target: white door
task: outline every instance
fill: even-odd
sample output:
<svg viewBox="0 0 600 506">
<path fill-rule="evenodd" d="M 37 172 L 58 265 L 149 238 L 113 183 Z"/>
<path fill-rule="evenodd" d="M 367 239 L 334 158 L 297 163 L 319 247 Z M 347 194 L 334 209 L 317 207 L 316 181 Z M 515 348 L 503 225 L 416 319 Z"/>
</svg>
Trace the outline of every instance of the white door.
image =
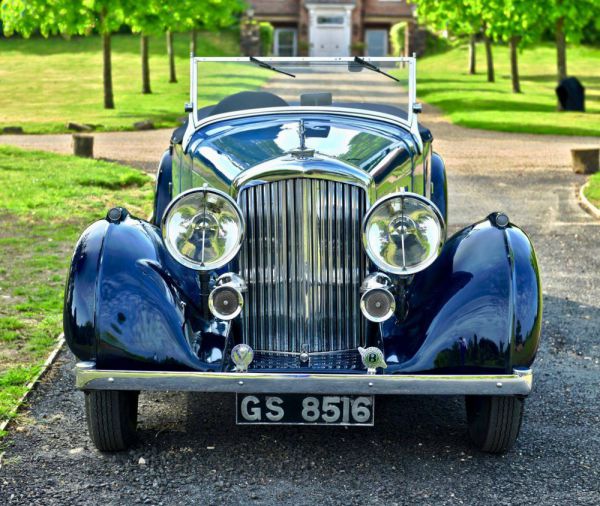
<svg viewBox="0 0 600 506">
<path fill-rule="evenodd" d="M 386 56 L 388 53 L 388 32 L 384 29 L 367 29 L 365 33 L 366 52 L 366 56 L 378 57 L 379 56 Z"/>
<path fill-rule="evenodd" d="M 350 46 L 351 24 L 350 17 L 351 9 L 336 9 L 310 8 L 310 56 L 348 56 L 350 52 Z"/>
</svg>

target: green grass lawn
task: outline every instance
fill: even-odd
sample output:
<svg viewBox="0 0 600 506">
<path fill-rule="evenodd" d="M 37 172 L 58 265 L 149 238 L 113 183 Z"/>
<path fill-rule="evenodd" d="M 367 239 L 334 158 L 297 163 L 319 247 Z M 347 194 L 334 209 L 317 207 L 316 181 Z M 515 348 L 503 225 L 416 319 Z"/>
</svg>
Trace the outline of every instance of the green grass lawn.
<svg viewBox="0 0 600 506">
<path fill-rule="evenodd" d="M 177 119 L 185 115 L 183 108 L 185 102 L 189 101 L 189 38 L 187 34 L 178 34 L 175 38 L 176 63 L 178 83 L 168 83 L 168 61 L 164 37 L 152 37 L 150 41 L 150 59 L 152 95 L 141 94 L 141 68 L 138 36 L 120 35 L 113 36 L 113 73 L 115 104 L 115 110 L 104 110 L 103 105 L 101 40 L 96 36 L 67 40 L 57 37 L 48 39 L 36 38 L 25 40 L 18 38 L 0 39 L 0 128 L 11 125 L 23 127 L 26 133 L 49 133 L 66 132 L 66 121 L 99 125 L 98 130 L 131 130 L 134 122 L 147 119 L 153 120 L 158 128 L 178 125 Z M 269 77 L 268 73 L 258 68 L 240 66 L 230 79 L 223 81 L 221 67 L 215 63 L 210 70 L 216 77 L 206 81 L 210 89 L 210 100 L 215 101 L 228 94 L 258 87 Z M 204 56 L 239 55 L 239 45 L 236 37 L 230 32 L 216 33 L 199 33 L 197 54 Z"/>
<path fill-rule="evenodd" d="M 483 45 L 477 45 L 477 75 L 467 75 L 467 46 L 454 49 L 446 53 L 424 58 L 418 62 L 417 79 L 417 91 L 420 99 L 440 108 L 452 122 L 461 126 L 499 131 L 600 136 L 600 48 L 577 46 L 569 47 L 567 56 L 569 74 L 578 77 L 586 88 L 586 113 L 558 112 L 555 92 L 556 82 L 556 51 L 552 45 L 542 45 L 522 51 L 519 56 L 522 94 L 513 94 L 511 88 L 508 47 L 494 46 L 494 58 L 496 73 L 496 83 L 488 83 L 486 79 L 485 55 Z"/>
<path fill-rule="evenodd" d="M 138 170 L 111 163 L 0 146 L 0 299 L 0 420 L 6 418 L 47 356 L 62 330 L 63 290 L 70 258 L 77 239 L 86 226 L 105 215 L 108 209 L 117 205 L 124 205 L 135 215 L 146 217 L 150 214 L 153 191 L 152 180 Z"/>
<path fill-rule="evenodd" d="M 597 207 L 600 208 L 600 173 L 596 173 L 590 177 L 588 186 L 584 190 L 585 195 L 588 200 Z"/>
<path fill-rule="evenodd" d="M 94 36 L 67 40 L 60 38 L 23 40 L 19 38 L 0 39 L 0 128 L 11 125 L 22 126 L 27 133 L 66 132 L 66 121 L 96 124 L 99 130 L 129 130 L 137 120 L 152 119 L 158 128 L 174 126 L 183 114 L 183 105 L 188 99 L 189 73 L 188 34 L 180 34 L 175 37 L 176 61 L 179 83 L 168 84 L 168 65 L 164 37 L 152 37 L 150 43 L 150 62 L 153 94 L 141 95 L 139 37 L 130 35 L 113 36 L 113 73 L 116 110 L 105 110 L 102 106 L 102 72 L 100 39 Z M 472 76 L 466 73 L 467 47 L 459 47 L 445 53 L 421 59 L 418 65 L 418 98 L 439 107 L 456 125 L 502 131 L 600 136 L 600 48 L 573 46 L 568 49 L 568 73 L 580 78 L 586 88 L 587 113 L 566 113 L 557 111 L 554 89 L 556 85 L 555 48 L 548 44 L 524 50 L 519 56 L 523 94 L 511 93 L 508 50 L 505 46 L 494 46 L 496 83 L 486 82 L 483 45 L 478 46 L 478 75 Z M 211 102 L 231 93 L 259 87 L 271 74 L 258 68 L 239 66 L 235 72 L 228 71 L 224 82 L 222 66 L 214 64 L 204 76 Z M 202 55 L 238 55 L 239 48 L 236 36 L 229 32 L 200 34 L 198 53 Z"/>
</svg>

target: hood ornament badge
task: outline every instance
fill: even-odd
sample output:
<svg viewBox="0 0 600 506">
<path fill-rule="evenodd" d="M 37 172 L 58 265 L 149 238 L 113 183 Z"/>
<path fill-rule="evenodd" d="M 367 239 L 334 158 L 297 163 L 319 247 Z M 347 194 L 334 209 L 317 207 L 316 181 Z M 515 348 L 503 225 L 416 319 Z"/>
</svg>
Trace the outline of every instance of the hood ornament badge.
<svg viewBox="0 0 600 506">
<path fill-rule="evenodd" d="M 249 345 L 245 344 L 238 344 L 232 349 L 231 353 L 231 357 L 236 366 L 236 372 L 247 372 L 248 367 L 253 360 L 254 356 L 254 351 Z"/>
<path fill-rule="evenodd" d="M 299 142 L 299 147 L 290 151 L 290 155 L 295 158 L 301 159 L 305 159 L 314 157 L 315 150 L 306 147 L 306 130 L 304 120 L 300 119 L 298 128 Z"/>
<path fill-rule="evenodd" d="M 363 364 L 367 369 L 367 374 L 372 375 L 376 374 L 377 368 L 387 368 L 383 353 L 379 348 L 375 347 L 370 347 L 366 348 L 358 347 L 358 350 L 361 356 Z"/>
</svg>

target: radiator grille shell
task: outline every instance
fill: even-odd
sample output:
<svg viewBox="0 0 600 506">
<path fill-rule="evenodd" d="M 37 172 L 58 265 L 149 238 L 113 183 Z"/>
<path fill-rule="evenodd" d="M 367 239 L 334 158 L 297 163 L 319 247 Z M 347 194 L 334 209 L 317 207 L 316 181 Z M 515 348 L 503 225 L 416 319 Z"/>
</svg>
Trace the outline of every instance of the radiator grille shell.
<svg viewBox="0 0 600 506">
<path fill-rule="evenodd" d="M 353 349 L 364 343 L 365 323 L 359 308 L 360 286 L 366 272 L 366 259 L 360 240 L 362 219 L 365 213 L 366 197 L 364 189 L 353 184 L 310 178 L 295 178 L 257 184 L 242 188 L 238 200 L 246 221 L 246 239 L 240 253 L 240 275 L 246 280 L 248 287 L 242 318 L 243 340 L 256 350 L 275 352 L 323 352 Z"/>
</svg>

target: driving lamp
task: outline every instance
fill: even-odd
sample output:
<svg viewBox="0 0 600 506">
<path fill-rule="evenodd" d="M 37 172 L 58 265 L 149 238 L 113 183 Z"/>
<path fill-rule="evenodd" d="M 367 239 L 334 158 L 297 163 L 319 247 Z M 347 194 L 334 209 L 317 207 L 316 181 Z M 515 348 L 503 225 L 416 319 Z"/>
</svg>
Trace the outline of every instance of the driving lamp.
<svg viewBox="0 0 600 506">
<path fill-rule="evenodd" d="M 368 212 L 363 221 L 363 243 L 367 254 L 376 266 L 386 272 L 401 275 L 411 275 L 424 269 L 434 262 L 442 248 L 445 238 L 445 226 L 443 218 L 437 207 L 425 197 L 413 193 L 403 192 L 388 195 L 375 203 Z"/>
<path fill-rule="evenodd" d="M 226 193 L 207 187 L 185 191 L 174 199 L 166 209 L 162 222 L 162 235 L 168 251 L 180 263 L 192 269 L 203 271 L 213 270 L 227 264 L 239 251 L 244 236 L 244 220 L 238 205 Z"/>
</svg>

